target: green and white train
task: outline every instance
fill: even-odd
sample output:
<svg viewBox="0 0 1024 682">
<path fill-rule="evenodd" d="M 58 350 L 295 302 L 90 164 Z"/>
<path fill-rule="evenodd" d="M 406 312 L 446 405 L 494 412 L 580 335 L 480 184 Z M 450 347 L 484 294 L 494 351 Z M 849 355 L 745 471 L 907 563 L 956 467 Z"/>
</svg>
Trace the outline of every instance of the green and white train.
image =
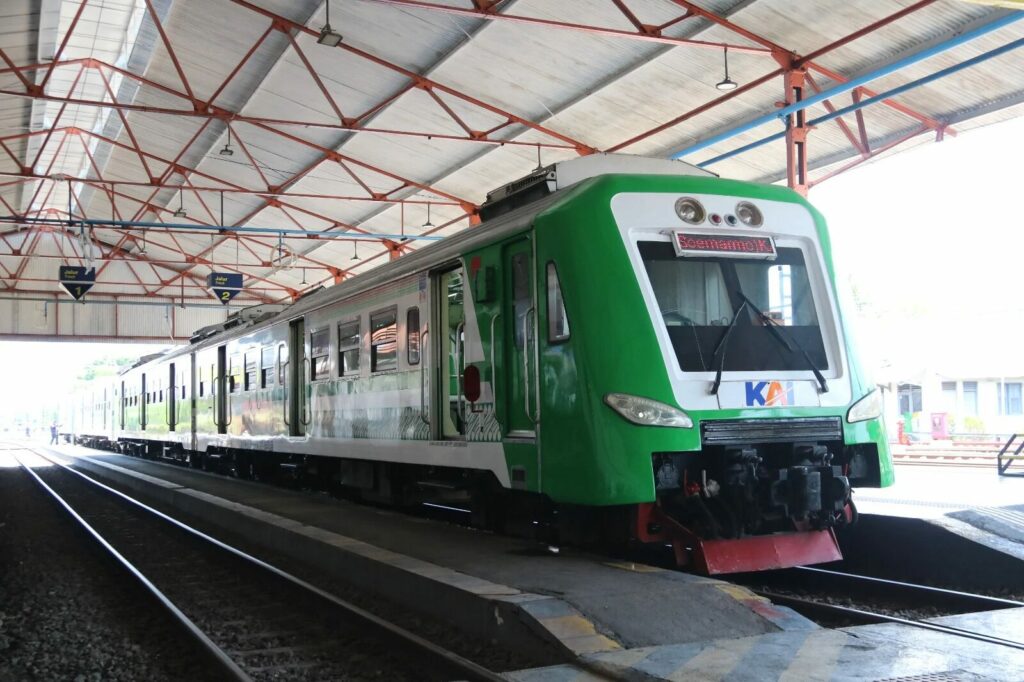
<svg viewBox="0 0 1024 682">
<path fill-rule="evenodd" d="M 585 541 L 673 543 L 679 562 L 709 573 L 753 570 L 839 559 L 834 529 L 853 518 L 850 486 L 885 487 L 894 481 L 878 395 L 861 368 L 838 300 L 825 220 L 803 197 L 785 188 L 725 180 L 682 162 L 595 154 L 556 164 L 491 193 L 481 210 L 482 224 L 284 307 L 257 306 L 196 334 L 191 344 L 141 359 L 112 385 L 97 385 L 76 398 L 74 430 L 79 441 L 209 466 L 216 462 L 240 475 L 262 477 L 288 472 L 322 479 L 365 498 L 402 504 L 462 496 L 482 521 L 538 521 L 562 542 Z"/>
</svg>

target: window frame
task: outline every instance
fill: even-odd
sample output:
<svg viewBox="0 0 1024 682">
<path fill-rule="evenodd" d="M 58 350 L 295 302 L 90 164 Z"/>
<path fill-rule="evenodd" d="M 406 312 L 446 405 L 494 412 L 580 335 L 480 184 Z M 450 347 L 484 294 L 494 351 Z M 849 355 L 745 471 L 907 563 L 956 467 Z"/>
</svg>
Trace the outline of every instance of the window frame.
<svg viewBox="0 0 1024 682">
<path fill-rule="evenodd" d="M 1020 382 L 1007 382 L 1002 382 L 1001 399 L 1001 414 L 1004 416 L 1019 416 L 1024 414 L 1024 383 Z M 1015 387 L 1016 391 L 1014 411 L 1011 411 L 1010 398 L 1010 389 Z"/>
<path fill-rule="evenodd" d="M 410 366 L 418 366 L 422 358 L 422 347 L 421 340 L 422 334 L 420 312 L 419 306 L 412 306 L 406 309 L 406 329 L 405 334 L 406 354 L 407 364 Z M 413 331 L 415 334 L 415 358 L 414 360 L 412 345 Z M 413 325 L 410 318 L 415 312 L 415 325 Z"/>
<path fill-rule="evenodd" d="M 253 371 L 250 377 L 250 357 L 258 352 L 254 349 L 250 349 L 243 354 L 243 390 L 247 392 L 258 388 L 259 372 L 259 365 L 256 356 L 252 358 Z"/>
<path fill-rule="evenodd" d="M 566 309 L 564 296 L 561 286 L 557 264 L 552 260 L 548 260 L 545 267 L 545 305 L 547 320 L 547 339 L 549 344 L 554 345 L 566 343 L 571 339 L 571 330 L 572 326 Z M 551 277 L 553 273 L 561 315 L 565 323 L 565 334 L 557 334 L 554 327 L 552 289 Z"/>
<path fill-rule="evenodd" d="M 332 343 L 331 334 L 331 328 L 329 325 L 315 329 L 310 329 L 309 336 L 309 359 L 310 363 L 309 378 L 310 383 L 326 381 L 331 378 L 331 347 Z M 323 353 L 314 356 L 314 345 L 313 340 L 315 336 L 322 333 L 326 333 L 327 339 L 326 346 Z M 318 376 L 316 372 L 316 361 L 321 358 L 325 359 L 326 366 L 323 376 Z"/>
<path fill-rule="evenodd" d="M 978 381 L 962 381 L 963 407 L 962 411 L 969 416 L 977 416 L 979 411 L 978 408 Z"/>
<path fill-rule="evenodd" d="M 273 386 L 276 373 L 276 367 L 275 346 L 262 346 L 259 351 L 260 361 L 258 376 L 258 382 L 259 388 L 264 389 Z M 268 352 L 270 356 L 269 368 L 266 364 Z"/>
<path fill-rule="evenodd" d="M 370 372 L 373 374 L 397 371 L 399 367 L 398 338 L 398 305 L 392 305 L 369 314 L 368 319 Z M 373 335 L 375 330 L 373 321 L 376 316 L 377 318 L 390 314 L 392 317 L 392 324 L 395 329 L 394 338 L 392 342 L 395 345 L 393 365 L 385 368 L 378 368 L 377 355 L 375 351 L 378 346 L 383 345 L 388 342 L 374 342 Z"/>
<path fill-rule="evenodd" d="M 336 325 L 338 344 L 337 356 L 338 362 L 338 378 L 343 379 L 353 379 L 359 377 L 363 366 L 362 359 L 362 315 L 358 315 L 340 322 Z M 356 350 L 356 366 L 353 371 L 347 372 L 343 354 Z M 355 325 L 355 332 L 356 342 L 343 345 L 343 338 L 353 338 L 351 334 L 342 335 L 342 329 Z"/>
<path fill-rule="evenodd" d="M 244 354 L 237 352 L 230 355 L 228 359 L 228 393 L 236 393 L 241 392 L 242 380 L 244 376 Z"/>
</svg>

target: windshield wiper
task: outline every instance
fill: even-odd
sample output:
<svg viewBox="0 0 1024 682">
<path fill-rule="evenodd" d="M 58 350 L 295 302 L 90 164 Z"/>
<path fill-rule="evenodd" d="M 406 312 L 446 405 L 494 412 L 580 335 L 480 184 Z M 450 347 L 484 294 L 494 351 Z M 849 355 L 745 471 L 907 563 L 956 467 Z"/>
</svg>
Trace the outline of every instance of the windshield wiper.
<svg viewBox="0 0 1024 682">
<path fill-rule="evenodd" d="M 721 359 L 719 362 L 714 381 L 709 394 L 717 395 L 721 382 L 725 361 L 725 354 L 727 345 L 733 330 L 736 326 L 741 314 L 750 303 L 742 294 L 743 300 L 714 351 L 712 358 L 712 364 L 721 352 Z"/>
<path fill-rule="evenodd" d="M 829 391 L 826 380 L 811 358 L 804 346 L 791 334 L 784 336 L 781 331 L 782 327 L 772 318 L 759 309 L 741 290 L 735 291 L 751 309 L 755 312 L 777 341 L 783 344 L 789 352 L 800 351 L 807 365 L 813 373 L 819 385 L 821 394 Z"/>
</svg>

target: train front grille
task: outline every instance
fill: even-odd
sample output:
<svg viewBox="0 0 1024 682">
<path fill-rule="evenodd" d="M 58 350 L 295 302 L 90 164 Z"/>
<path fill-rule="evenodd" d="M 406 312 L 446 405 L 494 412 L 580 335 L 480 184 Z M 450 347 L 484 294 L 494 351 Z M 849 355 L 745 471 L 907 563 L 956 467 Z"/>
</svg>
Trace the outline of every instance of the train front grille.
<svg viewBox="0 0 1024 682">
<path fill-rule="evenodd" d="M 798 418 L 744 419 L 703 421 L 701 427 L 702 445 L 737 445 L 758 443 L 805 442 L 816 442 L 842 440 L 842 421 L 840 417 L 806 417 Z"/>
</svg>

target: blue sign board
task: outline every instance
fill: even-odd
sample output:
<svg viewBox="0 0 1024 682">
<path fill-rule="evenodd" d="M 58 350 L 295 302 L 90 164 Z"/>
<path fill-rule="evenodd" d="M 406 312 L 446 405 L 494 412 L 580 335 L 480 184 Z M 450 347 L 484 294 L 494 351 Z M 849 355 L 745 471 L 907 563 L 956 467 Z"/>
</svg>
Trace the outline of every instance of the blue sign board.
<svg viewBox="0 0 1024 682">
<path fill-rule="evenodd" d="M 243 275 L 240 273 L 223 273 L 213 272 L 208 275 L 207 280 L 207 284 L 213 291 L 218 300 L 223 304 L 227 304 L 242 290 L 243 284 Z"/>
<path fill-rule="evenodd" d="M 64 289 L 76 300 L 81 300 L 87 292 L 91 289 L 95 282 L 96 276 L 95 268 L 87 268 L 79 266 L 60 266 L 59 271 L 59 280 Z"/>
</svg>

